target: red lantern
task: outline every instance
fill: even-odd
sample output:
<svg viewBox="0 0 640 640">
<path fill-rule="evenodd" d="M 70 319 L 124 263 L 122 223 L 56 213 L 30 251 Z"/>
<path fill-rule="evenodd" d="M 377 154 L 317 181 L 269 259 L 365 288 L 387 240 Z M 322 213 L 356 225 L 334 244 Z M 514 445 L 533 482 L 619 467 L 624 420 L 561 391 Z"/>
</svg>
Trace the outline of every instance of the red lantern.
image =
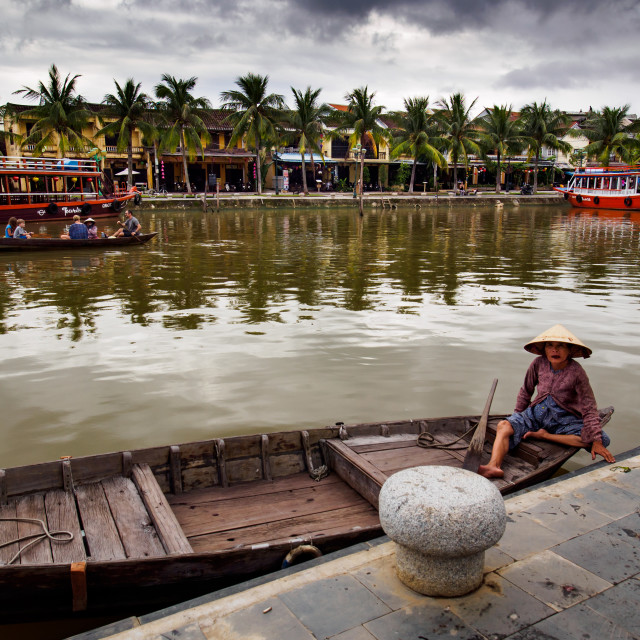
<svg viewBox="0 0 640 640">
<path fill-rule="evenodd" d="M 14 181 L 18 181 L 19 179 L 19 177 L 18 176 L 14 176 L 13 179 Z"/>
</svg>

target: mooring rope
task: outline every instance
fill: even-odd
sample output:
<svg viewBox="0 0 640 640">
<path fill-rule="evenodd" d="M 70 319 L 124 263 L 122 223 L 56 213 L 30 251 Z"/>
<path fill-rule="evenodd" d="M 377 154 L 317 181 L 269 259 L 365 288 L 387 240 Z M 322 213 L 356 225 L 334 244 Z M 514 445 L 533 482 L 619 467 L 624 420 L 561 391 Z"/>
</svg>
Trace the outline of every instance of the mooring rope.
<svg viewBox="0 0 640 640">
<path fill-rule="evenodd" d="M 0 522 L 23 522 L 40 525 L 42 529 L 42 533 L 35 533 L 22 536 L 12 540 L 0 543 L 0 548 L 34 538 L 34 539 L 23 547 L 9 560 L 7 564 L 12 564 L 25 551 L 46 538 L 48 538 L 53 542 L 65 544 L 71 542 L 74 538 L 73 532 L 68 531 L 49 531 L 43 520 L 30 518 L 24 518 L 12 517 L 10 518 L 0 518 Z"/>
<path fill-rule="evenodd" d="M 417 442 L 418 446 L 425 448 L 447 449 L 454 450 L 468 449 L 468 444 L 454 447 L 454 445 L 475 430 L 477 424 L 470 426 L 472 427 L 456 439 L 446 443 L 440 443 L 436 441 L 434 435 L 427 431 L 418 435 Z"/>
</svg>

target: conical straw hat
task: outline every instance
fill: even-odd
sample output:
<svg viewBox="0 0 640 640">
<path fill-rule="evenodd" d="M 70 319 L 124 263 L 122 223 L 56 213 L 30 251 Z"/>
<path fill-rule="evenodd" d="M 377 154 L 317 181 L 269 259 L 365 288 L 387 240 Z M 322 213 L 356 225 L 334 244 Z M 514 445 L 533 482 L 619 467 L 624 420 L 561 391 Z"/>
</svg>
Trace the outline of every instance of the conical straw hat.
<svg viewBox="0 0 640 640">
<path fill-rule="evenodd" d="M 539 335 L 524 346 L 524 349 L 536 355 L 544 355 L 544 344 L 547 342 L 562 342 L 570 345 L 570 353 L 571 357 L 582 357 L 586 358 L 590 357 L 592 350 L 585 345 L 574 335 L 562 325 L 556 324 Z"/>
</svg>

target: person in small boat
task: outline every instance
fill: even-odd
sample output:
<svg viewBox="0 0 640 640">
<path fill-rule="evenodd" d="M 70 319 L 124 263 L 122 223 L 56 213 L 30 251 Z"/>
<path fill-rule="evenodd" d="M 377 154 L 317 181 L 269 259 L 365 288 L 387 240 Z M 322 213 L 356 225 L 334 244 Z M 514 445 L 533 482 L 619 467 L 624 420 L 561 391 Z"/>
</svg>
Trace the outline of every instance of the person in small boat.
<svg viewBox="0 0 640 640">
<path fill-rule="evenodd" d="M 138 220 L 133 215 L 130 210 L 125 210 L 125 222 L 119 221 L 118 220 L 118 224 L 122 227 L 118 229 L 112 237 L 140 235 L 141 226 Z"/>
<path fill-rule="evenodd" d="M 61 234 L 60 239 L 88 239 L 88 233 L 86 225 L 82 223 L 79 215 L 73 215 L 73 223 L 69 226 L 67 234 Z"/>
<path fill-rule="evenodd" d="M 26 231 L 25 226 L 25 219 L 17 219 L 17 226 L 14 232 L 13 238 L 18 239 L 28 239 L 32 237 L 31 233 Z"/>
<path fill-rule="evenodd" d="M 9 220 L 5 228 L 5 238 L 14 238 L 14 233 L 18 225 L 17 218 L 12 216 Z"/>
<path fill-rule="evenodd" d="M 486 478 L 503 478 L 502 464 L 507 452 L 515 447 L 524 439 L 540 439 L 570 446 L 589 448 L 593 459 L 599 454 L 609 463 L 615 462 L 615 458 L 608 450 L 610 439 L 603 430 L 594 395 L 586 371 L 573 359 L 577 357 L 589 358 L 592 351 L 563 326 L 558 324 L 544 332 L 525 345 L 524 349 L 538 356 L 528 368 L 523 385 L 518 394 L 514 414 L 498 423 L 490 460 L 486 465 L 480 465 L 478 472 Z M 537 395 L 532 403 L 531 398 L 537 386 Z"/>
<path fill-rule="evenodd" d="M 98 229 L 94 219 L 90 217 L 85 220 L 84 223 L 87 229 L 89 239 L 98 239 Z"/>
</svg>

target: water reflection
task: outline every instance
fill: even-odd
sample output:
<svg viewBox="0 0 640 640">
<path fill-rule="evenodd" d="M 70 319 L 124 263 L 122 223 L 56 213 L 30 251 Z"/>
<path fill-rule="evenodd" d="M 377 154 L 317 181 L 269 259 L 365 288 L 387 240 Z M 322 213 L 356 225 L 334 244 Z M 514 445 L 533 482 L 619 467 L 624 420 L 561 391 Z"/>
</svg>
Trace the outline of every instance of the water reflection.
<svg viewBox="0 0 640 640">
<path fill-rule="evenodd" d="M 194 438 L 216 417 L 225 416 L 225 427 L 237 430 L 294 426 L 305 408 L 316 404 L 318 394 L 331 392 L 345 414 L 364 420 L 363 408 L 378 420 L 395 418 L 393 407 L 381 403 L 380 382 L 393 391 L 397 407 L 420 415 L 450 412 L 456 402 L 439 398 L 425 411 L 418 389 L 448 378 L 458 398 L 484 394 L 472 372 L 484 362 L 500 369 L 505 357 L 517 380 L 504 385 L 501 410 L 509 411 L 526 362 L 515 348 L 547 325 L 564 319 L 578 335 L 597 336 L 615 314 L 628 324 L 627 340 L 638 346 L 631 326 L 637 312 L 640 276 L 637 258 L 640 226 L 632 215 L 579 213 L 562 207 L 479 207 L 368 212 L 363 218 L 343 210 L 224 210 L 218 213 L 142 211 L 144 229 L 160 232 L 149 245 L 116 250 L 0 255 L 0 343 L 9 360 L 0 369 L 3 379 L 23 380 L 42 395 L 48 421 L 60 429 L 60 436 L 77 453 L 96 449 L 99 444 L 69 426 L 67 409 L 62 398 L 34 385 L 27 372 L 57 369 L 56 378 L 71 387 L 90 370 L 85 390 L 95 403 L 78 414 L 74 422 L 114 433 L 102 443 L 109 449 Z M 93 366 L 98 360 L 108 369 L 107 379 L 119 382 L 119 407 L 134 406 L 139 415 L 131 432 L 112 425 L 119 419 L 110 404 L 113 392 L 102 388 Z M 23 429 L 37 438 L 45 415 L 43 406 L 38 402 L 4 427 L 9 437 Z M 409 342 L 432 363 L 416 365 L 421 377 L 417 387 L 385 382 L 384 366 L 401 378 L 411 367 Z M 286 389 L 270 388 L 268 400 L 261 396 L 265 382 L 279 371 L 283 382 L 307 381 L 295 402 Z M 509 354 L 491 353 L 486 342 L 502 335 Z M 19 458 L 49 458 L 39 439 L 31 452 L 21 452 Z M 383 365 L 375 379 L 362 374 L 362 366 Z M 38 231 L 57 235 L 61 229 L 53 222 Z M 372 349 L 373 356 L 348 351 L 353 348 Z M 179 411 L 181 426 L 176 429 L 171 411 Z M 252 411 L 261 418 L 249 424 L 246 415 Z M 476 363 L 461 369 L 453 360 Z M 325 424 L 331 417 L 317 415 L 318 424 Z M 244 402 L 244 411 L 231 403 Z M 437 352 L 444 360 L 432 362 Z"/>
</svg>

